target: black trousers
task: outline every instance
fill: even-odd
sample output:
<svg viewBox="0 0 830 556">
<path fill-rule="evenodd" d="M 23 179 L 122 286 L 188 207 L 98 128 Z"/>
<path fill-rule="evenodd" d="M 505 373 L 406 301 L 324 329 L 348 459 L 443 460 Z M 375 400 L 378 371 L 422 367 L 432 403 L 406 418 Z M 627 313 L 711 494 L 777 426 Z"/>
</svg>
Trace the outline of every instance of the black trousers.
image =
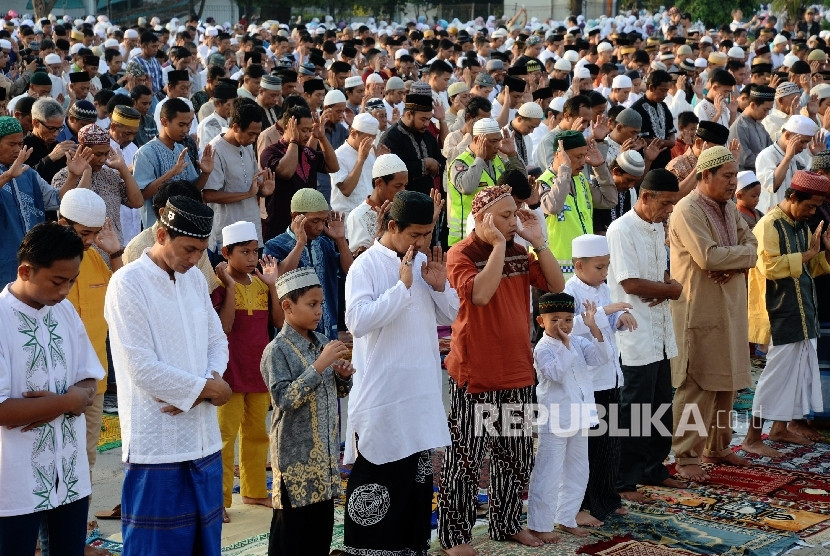
<svg viewBox="0 0 830 556">
<path fill-rule="evenodd" d="M 344 553 L 351 555 L 366 555 L 391 553 L 426 554 L 430 544 L 433 489 L 433 477 L 432 460 L 429 451 L 423 451 L 393 462 L 377 465 L 370 462 L 359 453 L 348 480 L 344 525 Z"/>
<path fill-rule="evenodd" d="M 284 482 L 280 481 L 281 503 L 283 509 L 274 509 L 270 531 L 268 556 L 296 556 L 301 554 L 305 556 L 328 556 L 330 552 L 334 525 L 334 500 L 329 500 L 315 503 L 301 507 L 292 507 L 288 495 Z"/>
<path fill-rule="evenodd" d="M 589 478 L 583 503 L 582 508 L 590 512 L 595 519 L 603 520 L 622 505 L 621 499 L 616 485 L 620 459 L 620 438 L 606 429 L 603 435 L 596 434 L 596 430 L 592 430 L 588 440 L 589 464 Z M 606 416 L 612 411 L 616 411 L 620 397 L 619 388 L 615 387 L 610 389 L 594 392 L 595 402 L 599 410 L 599 406 L 604 407 Z"/>
<path fill-rule="evenodd" d="M 632 423 L 632 410 L 640 412 L 640 417 L 634 421 L 642 423 L 640 428 L 621 438 L 621 453 L 617 487 L 618 491 L 635 491 L 638 484 L 658 485 L 668 477 L 669 473 L 663 462 L 670 452 L 672 443 L 671 433 L 673 425 L 671 371 L 669 359 L 665 358 L 660 361 L 641 366 L 621 366 L 625 381 L 620 394 L 620 428 L 629 430 Z M 653 415 L 659 411 L 663 412 L 659 420 L 668 432 L 668 436 L 662 435 L 642 419 L 642 415 Z"/>
</svg>

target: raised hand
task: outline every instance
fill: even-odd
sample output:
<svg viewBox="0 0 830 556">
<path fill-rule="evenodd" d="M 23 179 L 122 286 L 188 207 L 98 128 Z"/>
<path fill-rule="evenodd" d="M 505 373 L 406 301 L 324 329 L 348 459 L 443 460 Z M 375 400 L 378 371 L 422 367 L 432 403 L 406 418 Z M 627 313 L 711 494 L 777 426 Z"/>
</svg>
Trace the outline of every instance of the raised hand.
<svg viewBox="0 0 830 556">
<path fill-rule="evenodd" d="M 52 161 L 57 161 L 62 158 L 64 158 L 67 153 L 73 153 L 77 150 L 78 145 L 72 141 L 68 140 L 56 144 L 48 156 Z"/>
<path fill-rule="evenodd" d="M 372 149 L 373 145 L 374 137 L 368 136 L 362 139 L 358 147 L 358 160 L 365 161 L 370 153 Z"/>
<path fill-rule="evenodd" d="M 392 124 L 396 123 L 400 118 L 400 111 L 397 107 L 393 107 L 392 115 L 391 119 L 389 123 Z"/>
<path fill-rule="evenodd" d="M 211 173 L 214 168 L 214 151 L 212 145 L 209 144 L 205 146 L 202 157 L 200 161 L 200 170 L 204 173 Z"/>
<path fill-rule="evenodd" d="M 504 236 L 495 225 L 493 214 L 489 213 L 483 215 L 481 223 L 477 225 L 477 234 L 482 240 L 491 245 L 504 244 L 506 240 Z"/>
<path fill-rule="evenodd" d="M 478 158 L 484 159 L 486 155 L 486 135 L 478 135 L 473 137 L 472 141 L 469 148 L 475 157 Z"/>
<path fill-rule="evenodd" d="M 811 239 L 809 248 L 804 254 L 805 260 L 808 260 L 817 254 L 821 249 L 824 238 L 823 231 L 824 225 L 824 221 L 820 221 L 813 233 Z"/>
<path fill-rule="evenodd" d="M 268 286 L 274 286 L 279 276 L 278 261 L 275 257 L 268 255 L 263 255 L 259 262 L 263 270 L 255 269 L 255 275 Z"/>
<path fill-rule="evenodd" d="M 9 172 L 12 178 L 16 178 L 22 175 L 29 167 L 28 165 L 23 163 L 29 158 L 33 150 L 31 147 L 22 146 L 18 155 L 7 171 Z"/>
<path fill-rule="evenodd" d="M 692 88 L 694 93 L 699 99 L 703 98 L 704 83 L 702 79 L 698 76 L 694 80 Z"/>
<path fill-rule="evenodd" d="M 676 90 L 681 91 L 685 92 L 687 80 L 687 76 L 685 75 L 680 75 L 677 80 L 676 83 Z"/>
<path fill-rule="evenodd" d="M 662 141 L 656 137 L 646 146 L 643 152 L 643 156 L 644 160 L 649 161 L 654 161 L 658 157 L 660 153 L 668 148 L 662 145 Z"/>
<path fill-rule="evenodd" d="M 517 152 L 515 140 L 513 133 L 505 129 L 506 130 L 502 130 L 502 135 L 503 137 L 499 144 L 499 151 L 509 157 L 517 156 Z"/>
<path fill-rule="evenodd" d="M 69 173 L 75 176 L 82 176 L 86 170 L 91 170 L 90 161 L 93 154 L 90 148 L 83 146 L 81 146 L 76 149 L 73 154 L 69 152 L 65 153 L 66 165 Z"/>
<path fill-rule="evenodd" d="M 559 171 L 560 167 L 564 166 L 571 169 L 571 161 L 569 155 L 565 152 L 563 141 L 559 139 L 558 144 L 558 148 L 554 155 L 553 162 L 553 166 L 554 170 Z"/>
<path fill-rule="evenodd" d="M 623 302 L 615 302 L 604 306 L 604 311 L 606 315 L 609 315 L 621 311 L 622 311 L 634 308 L 631 304 Z"/>
<path fill-rule="evenodd" d="M 235 281 L 230 273 L 229 265 L 226 261 L 222 261 L 215 267 L 215 271 L 218 277 L 222 283 L 228 291 L 232 290 L 235 284 Z"/>
<path fill-rule="evenodd" d="M 610 132 L 609 120 L 608 116 L 604 114 L 600 114 L 592 124 L 592 129 L 591 133 L 593 138 L 597 141 L 602 141 Z"/>
<path fill-rule="evenodd" d="M 775 74 L 770 78 L 769 86 L 772 88 L 777 88 L 781 81 L 781 77 L 779 75 Z"/>
<path fill-rule="evenodd" d="M 517 233 L 519 236 L 536 248 L 543 242 L 543 232 L 538 218 L 529 209 L 520 209 L 516 212 L 521 225 Z"/>
<path fill-rule="evenodd" d="M 372 210 L 376 212 L 377 218 L 377 228 L 376 237 L 381 237 L 385 231 L 384 226 L 384 222 L 385 216 L 389 210 L 391 206 L 391 201 L 387 200 L 378 207 L 372 207 Z"/>
<path fill-rule="evenodd" d="M 298 124 L 296 118 L 292 116 L 286 123 L 285 132 L 284 137 L 289 141 L 299 141 L 300 137 L 300 133 L 298 128 Z"/>
<path fill-rule="evenodd" d="M 290 226 L 291 231 L 294 233 L 297 243 L 304 245 L 307 243 L 307 236 L 305 228 L 306 216 L 302 214 L 298 214 L 293 220 Z"/>
<path fill-rule="evenodd" d="M 826 142 L 825 133 L 821 130 L 819 130 L 809 143 L 809 149 L 810 153 L 814 156 L 820 152 L 826 149 Z"/>
<path fill-rule="evenodd" d="M 346 235 L 345 224 L 345 218 L 346 216 L 344 212 L 330 211 L 327 227 L 323 230 L 327 236 L 334 240 L 345 239 Z"/>
<path fill-rule="evenodd" d="M 402 260 L 399 272 L 399 277 L 401 281 L 408 290 L 412 286 L 413 278 L 412 267 L 416 253 L 415 247 L 411 245 L 406 252 Z"/>
<path fill-rule="evenodd" d="M 171 167 L 171 172 L 174 177 L 184 172 L 188 165 L 188 148 L 184 148 L 181 152 L 176 162 L 172 168 Z"/>
<path fill-rule="evenodd" d="M 433 117 L 440 121 L 445 118 L 445 109 L 442 103 L 438 100 L 433 100 Z"/>
<path fill-rule="evenodd" d="M 430 192 L 430 197 L 432 198 L 434 207 L 433 218 L 433 224 L 436 222 L 442 211 L 444 206 L 445 201 L 442 198 L 440 190 L 433 188 Z"/>
<path fill-rule="evenodd" d="M 119 171 L 128 169 L 123 156 L 119 149 L 117 150 L 111 147 L 108 156 L 106 160 L 106 165 L 111 168 Z"/>
<path fill-rule="evenodd" d="M 788 115 L 794 115 L 799 113 L 800 105 L 800 97 L 797 95 L 793 97 L 788 108 Z"/>
<path fill-rule="evenodd" d="M 736 161 L 737 159 L 738 161 L 741 150 L 741 146 L 739 141 L 736 137 L 730 141 L 728 145 L 728 149 L 732 154 Z"/>
<path fill-rule="evenodd" d="M 106 253 L 110 255 L 121 250 L 121 246 L 111 220 L 107 217 L 104 224 L 95 237 L 94 244 Z"/>
<path fill-rule="evenodd" d="M 818 111 L 819 105 L 819 99 L 817 94 L 811 94 L 805 108 L 807 112 L 809 117 L 813 118 Z"/>
<path fill-rule="evenodd" d="M 421 269 L 421 273 L 424 281 L 436 291 L 444 291 L 447 278 L 446 256 L 441 247 L 436 245 L 432 249 L 431 253 L 427 254 L 427 262 L 423 263 Z"/>
<path fill-rule="evenodd" d="M 587 150 L 585 158 L 586 162 L 593 167 L 598 167 L 605 163 L 605 160 L 602 155 L 597 146 L 596 140 L 594 138 L 590 138 L 587 142 Z"/>
<path fill-rule="evenodd" d="M 597 305 L 593 302 L 587 299 L 583 304 L 584 310 L 581 314 L 584 324 L 589 327 L 596 326 L 595 316 L 597 311 Z"/>
<path fill-rule="evenodd" d="M 333 369 L 336 374 L 343 379 L 347 379 L 353 375 L 356 371 L 354 367 L 351 362 L 344 359 L 340 359 L 333 363 L 332 366 Z"/>
</svg>

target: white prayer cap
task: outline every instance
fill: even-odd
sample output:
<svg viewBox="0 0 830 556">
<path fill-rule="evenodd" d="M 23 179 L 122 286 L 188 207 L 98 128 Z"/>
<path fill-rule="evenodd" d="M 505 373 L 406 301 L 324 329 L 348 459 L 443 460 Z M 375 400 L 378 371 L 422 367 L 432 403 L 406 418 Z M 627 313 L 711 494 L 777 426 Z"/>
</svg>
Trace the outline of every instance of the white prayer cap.
<svg viewBox="0 0 830 556">
<path fill-rule="evenodd" d="M 746 57 L 746 53 L 741 47 L 736 45 L 730 48 L 727 53 L 727 56 L 731 58 L 743 59 Z"/>
<path fill-rule="evenodd" d="M 621 74 L 614 77 L 611 87 L 613 89 L 624 89 L 631 88 L 633 85 L 632 80 L 627 75 Z"/>
<path fill-rule="evenodd" d="M 599 53 L 605 52 L 610 51 L 611 51 L 615 48 L 610 43 L 606 42 L 601 42 L 597 47 L 598 54 Z"/>
<path fill-rule="evenodd" d="M 818 96 L 819 100 L 824 99 L 830 97 L 830 84 L 822 83 L 815 86 L 810 90 L 810 94 Z"/>
<path fill-rule="evenodd" d="M 90 23 L 91 24 L 96 22 L 96 20 L 95 16 L 91 15 L 89 15 L 85 18 L 84 22 L 86 23 Z"/>
<path fill-rule="evenodd" d="M 563 57 L 572 63 L 575 63 L 579 61 L 579 56 L 578 52 L 573 50 L 570 50 L 565 52 Z"/>
<path fill-rule="evenodd" d="M 522 104 L 518 110 L 518 115 L 519 115 L 525 118 L 529 118 L 544 119 L 544 112 L 541 106 L 535 102 L 527 102 Z"/>
<path fill-rule="evenodd" d="M 371 73 L 366 79 L 366 83 L 367 85 L 371 84 L 382 83 L 384 82 L 383 78 L 380 74 L 376 73 Z"/>
<path fill-rule="evenodd" d="M 775 36 L 772 42 L 773 45 L 783 44 L 788 42 L 788 39 L 784 36 L 779 34 Z"/>
<path fill-rule="evenodd" d="M 491 38 L 505 38 L 508 36 L 508 32 L 503 28 L 500 28 L 496 30 L 491 34 Z"/>
<path fill-rule="evenodd" d="M 72 55 L 78 54 L 81 48 L 85 48 L 84 47 L 83 43 L 78 42 L 73 45 L 72 46 L 68 52 Z"/>
<path fill-rule="evenodd" d="M 470 91 L 468 85 L 463 81 L 459 81 L 452 84 L 448 87 L 447 92 L 449 98 L 453 98 L 459 94 Z M 390 90 L 388 83 L 387 84 L 387 91 Z M 390 82 L 397 77 L 394 77 L 389 80 Z"/>
<path fill-rule="evenodd" d="M 255 225 L 247 221 L 238 221 L 233 224 L 226 226 L 222 229 L 222 246 L 226 247 L 230 245 L 252 241 L 258 241 L 258 237 Z"/>
<path fill-rule="evenodd" d="M 400 58 L 405 55 L 409 55 L 409 51 L 406 49 L 400 48 L 402 49 L 397 50 L 395 54 L 395 58 L 396 60 Z"/>
<path fill-rule="evenodd" d="M 742 171 L 737 174 L 737 189 L 741 190 L 754 184 L 760 183 L 756 175 L 753 171 Z"/>
<path fill-rule="evenodd" d="M 663 63 L 659 61 L 653 61 L 651 64 L 651 68 L 654 70 L 658 70 L 667 71 L 667 66 Z"/>
<path fill-rule="evenodd" d="M 473 136 L 487 135 L 493 133 L 502 133 L 498 123 L 493 118 L 482 118 L 475 123 L 473 127 Z"/>
<path fill-rule="evenodd" d="M 818 125 L 809 117 L 796 114 L 798 115 L 791 115 L 783 127 L 783 130 L 792 132 L 800 135 L 812 137 L 818 132 Z"/>
<path fill-rule="evenodd" d="M 208 27 L 205 31 L 205 35 L 208 36 L 217 36 L 218 34 L 218 30 L 214 27 Z"/>
<path fill-rule="evenodd" d="M 555 62 L 554 67 L 555 70 L 570 72 L 572 69 L 571 62 L 563 58 L 561 58 Z"/>
<path fill-rule="evenodd" d="M 572 239 L 572 258 L 594 257 L 608 255 L 610 254 L 606 237 L 593 234 L 585 234 Z"/>
<path fill-rule="evenodd" d="M 563 112 L 564 105 L 568 98 L 562 96 L 554 98 L 550 103 L 548 107 L 559 113 Z"/>
<path fill-rule="evenodd" d="M 375 160 L 372 170 L 372 177 L 375 178 L 386 176 L 401 172 L 408 172 L 406 165 L 398 155 L 394 154 L 383 154 Z"/>
<path fill-rule="evenodd" d="M 130 28 L 130 29 L 125 30 L 124 35 L 125 39 L 138 39 L 139 37 L 138 31 L 134 29 Z"/>
<path fill-rule="evenodd" d="M 323 106 L 329 106 L 335 104 L 344 103 L 348 102 L 343 92 L 338 89 L 332 89 L 325 95 Z"/>
<path fill-rule="evenodd" d="M 793 54 L 787 54 L 784 58 L 782 64 L 785 67 L 789 68 L 793 65 L 792 64 L 799 60 L 799 58 Z"/>
<path fill-rule="evenodd" d="M 575 77 L 581 79 L 590 79 L 591 77 L 590 70 L 584 66 L 580 68 L 575 72 Z"/>
<path fill-rule="evenodd" d="M 0 49 L 7 50 L 11 50 L 12 46 L 10 41 L 5 39 L 0 39 Z"/>
<path fill-rule="evenodd" d="M 351 76 L 346 78 L 345 83 L 345 88 L 347 89 L 357 87 L 363 84 L 363 79 L 359 76 Z"/>
<path fill-rule="evenodd" d="M 704 36 L 700 39 L 700 43 L 702 44 L 704 43 L 709 44 L 713 44 L 713 41 L 711 37 L 709 36 Z"/>
<path fill-rule="evenodd" d="M 645 172 L 645 162 L 641 155 L 636 151 L 630 149 L 619 154 L 615 159 L 620 168 L 626 173 L 636 177 L 642 176 Z"/>
<path fill-rule="evenodd" d="M 354 117 L 352 125 L 352 129 L 372 135 L 377 135 L 379 128 L 379 124 L 378 120 L 368 113 L 361 113 Z"/>
<path fill-rule="evenodd" d="M 117 48 L 119 44 L 117 39 L 110 38 L 112 39 L 107 39 L 104 43 L 104 47 L 107 48 Z"/>
<path fill-rule="evenodd" d="M 60 56 L 56 54 L 52 53 L 49 53 L 44 59 L 44 63 L 47 65 L 57 64 L 61 64 L 62 62 Z"/>
<path fill-rule="evenodd" d="M 406 88 L 403 81 L 400 77 L 394 76 L 387 81 L 385 89 L 386 91 L 399 90 Z"/>
<path fill-rule="evenodd" d="M 696 68 L 705 68 L 709 65 L 707 59 L 698 57 L 700 58 L 695 58 L 694 64 Z"/>
<path fill-rule="evenodd" d="M 104 201 L 98 194 L 87 188 L 74 188 L 67 192 L 63 197 L 60 203 L 59 214 L 65 218 L 86 227 L 95 228 L 102 227 L 106 219 L 106 205 Z"/>
</svg>

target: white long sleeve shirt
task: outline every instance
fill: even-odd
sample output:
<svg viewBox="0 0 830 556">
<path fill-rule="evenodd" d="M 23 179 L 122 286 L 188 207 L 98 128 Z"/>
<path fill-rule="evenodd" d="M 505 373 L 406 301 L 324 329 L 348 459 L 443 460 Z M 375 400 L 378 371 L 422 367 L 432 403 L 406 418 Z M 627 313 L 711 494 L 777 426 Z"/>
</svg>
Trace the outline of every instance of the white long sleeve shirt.
<svg viewBox="0 0 830 556">
<path fill-rule="evenodd" d="M 376 241 L 373 245 L 356 259 L 347 276 L 345 289 L 346 307 L 346 325 L 354 337 L 353 364 L 356 370 L 349 399 L 344 463 L 353 463 L 357 455 L 357 437 L 360 455 L 376 465 L 396 461 L 421 451 L 449 445 L 451 441 L 442 400 L 442 374 L 436 327 L 440 325 L 451 325 L 459 310 L 459 297 L 447 280 L 443 292 L 437 292 L 421 277 L 421 266 L 426 260 L 424 253 L 417 253 L 412 265 L 413 283 L 408 290 L 399 277 L 401 260 L 396 253 Z"/>
<path fill-rule="evenodd" d="M 109 327 L 114 366 L 118 385 L 118 400 L 123 442 L 123 461 L 132 463 L 155 464 L 196 460 L 219 451 L 222 445 L 215 406 L 206 401 L 191 408 L 214 370 L 223 375 L 228 363 L 228 344 L 219 319 L 211 303 L 205 279 L 196 266 L 182 274 L 176 272 L 174 280 L 150 259 L 146 250 L 140 258 L 113 274 L 106 293 L 105 314 Z M 168 403 L 184 412 L 174 416 L 160 411 Z"/>
<path fill-rule="evenodd" d="M 623 375 L 620 367 L 615 335 L 621 311 L 606 315 L 604 307 L 612 303 L 611 293 L 608 285 L 604 283 L 597 287 L 591 286 L 583 282 L 578 276 L 574 275 L 566 282 L 564 291 L 575 298 L 575 306 L 581 308 L 586 300 L 591 301 L 597 305 L 597 312 L 595 318 L 596 323 L 612 352 L 612 357 L 602 365 L 591 369 L 594 391 L 606 390 L 623 385 Z M 575 314 L 572 336 L 579 336 L 589 340 L 593 338 L 590 330 L 584 323 L 581 315 Z"/>
<path fill-rule="evenodd" d="M 0 293 L 0 319 L 4 324 L 0 329 L 0 404 L 9 399 L 21 399 L 24 392 L 42 390 L 62 394 L 71 386 L 85 379 L 99 380 L 104 377 L 104 372 L 79 316 L 68 300 L 38 309 L 26 305 L 14 296 L 6 286 Z M 23 432 L 23 427 L 14 428 L 0 427 L 0 517 L 25 515 L 81 500 L 91 493 L 89 469 L 86 454 L 86 418 L 64 414 L 32 430 Z"/>
</svg>

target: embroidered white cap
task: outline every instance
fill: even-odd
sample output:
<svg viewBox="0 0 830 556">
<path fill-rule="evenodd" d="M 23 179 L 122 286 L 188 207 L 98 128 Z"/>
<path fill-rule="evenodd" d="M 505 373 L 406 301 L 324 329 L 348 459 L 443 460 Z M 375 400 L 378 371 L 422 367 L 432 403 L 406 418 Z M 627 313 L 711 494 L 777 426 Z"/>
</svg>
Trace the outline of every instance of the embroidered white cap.
<svg viewBox="0 0 830 556">
<path fill-rule="evenodd" d="M 473 127 L 473 136 L 485 135 L 493 133 L 501 133 L 501 128 L 496 120 L 489 118 L 482 118 L 475 123 Z"/>
<path fill-rule="evenodd" d="M 375 161 L 372 170 L 372 175 L 373 179 L 379 177 L 386 176 L 401 172 L 408 172 L 406 165 L 398 155 L 389 153 L 379 156 Z"/>
<path fill-rule="evenodd" d="M 360 132 L 372 135 L 377 135 L 379 128 L 379 123 L 377 119 L 370 114 L 366 113 L 361 113 L 354 117 L 351 128 Z"/>
<path fill-rule="evenodd" d="M 222 247 L 234 244 L 258 240 L 258 238 L 255 225 L 251 222 L 245 221 L 238 221 L 230 225 L 226 226 L 222 229 Z"/>
<path fill-rule="evenodd" d="M 633 84 L 631 78 L 626 75 L 622 74 L 614 77 L 611 87 L 613 89 L 625 89 L 632 88 Z"/>
<path fill-rule="evenodd" d="M 357 87 L 364 84 L 362 78 L 359 76 L 351 76 L 346 78 L 344 87 L 347 89 Z"/>
<path fill-rule="evenodd" d="M 328 106 L 341 103 L 346 103 L 347 101 L 346 97 L 343 92 L 338 89 L 332 89 L 325 95 L 323 105 Z"/>
</svg>

